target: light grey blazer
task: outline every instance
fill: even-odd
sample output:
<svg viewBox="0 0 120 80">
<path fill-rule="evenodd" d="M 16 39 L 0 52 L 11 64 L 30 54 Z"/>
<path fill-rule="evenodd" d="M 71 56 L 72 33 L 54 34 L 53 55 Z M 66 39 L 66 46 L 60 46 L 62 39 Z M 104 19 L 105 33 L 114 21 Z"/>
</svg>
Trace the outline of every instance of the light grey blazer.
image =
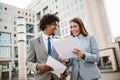
<svg viewBox="0 0 120 80">
<path fill-rule="evenodd" d="M 80 77 L 84 80 L 90 80 L 97 79 L 102 77 L 100 72 L 96 64 L 99 60 L 99 53 L 97 43 L 94 37 L 91 35 L 86 36 L 86 37 L 81 34 L 78 36 L 79 40 L 78 38 L 80 50 L 84 51 L 85 55 L 85 59 L 81 59 L 80 57 L 72 58 L 71 58 L 69 63 L 66 65 L 71 66 L 72 66 L 71 79 L 72 80 L 78 80 L 78 76 L 80 75 Z"/>
<path fill-rule="evenodd" d="M 34 71 L 35 75 L 35 80 L 50 80 L 51 74 L 52 74 L 55 79 L 55 80 L 59 80 L 57 76 L 49 71 L 45 72 L 46 71 L 38 71 L 36 70 L 36 66 L 39 62 L 39 64 L 46 63 L 48 56 L 47 50 L 43 41 L 42 35 L 36 38 L 31 39 L 29 42 L 29 47 L 28 51 L 27 56 L 26 64 L 29 70 Z M 52 49 L 52 53 L 51 51 L 52 54 L 50 55 L 56 59 L 60 58 L 59 57 L 59 56 L 53 46 Z"/>
</svg>

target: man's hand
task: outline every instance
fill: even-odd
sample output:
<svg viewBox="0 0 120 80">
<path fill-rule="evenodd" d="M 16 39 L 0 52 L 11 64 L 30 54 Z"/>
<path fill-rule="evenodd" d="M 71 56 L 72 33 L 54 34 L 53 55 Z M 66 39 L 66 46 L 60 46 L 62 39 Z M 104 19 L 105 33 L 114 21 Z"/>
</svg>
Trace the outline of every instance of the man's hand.
<svg viewBox="0 0 120 80">
<path fill-rule="evenodd" d="M 60 80 L 64 80 L 67 76 L 68 75 L 65 71 L 65 73 L 61 73 L 60 76 Z"/>
<path fill-rule="evenodd" d="M 52 67 L 45 64 L 37 64 L 36 68 L 38 69 L 36 70 L 48 71 L 53 71 L 54 69 Z"/>
<path fill-rule="evenodd" d="M 66 59 L 60 58 L 59 61 L 62 62 L 69 62 L 69 58 L 64 58 Z"/>
</svg>

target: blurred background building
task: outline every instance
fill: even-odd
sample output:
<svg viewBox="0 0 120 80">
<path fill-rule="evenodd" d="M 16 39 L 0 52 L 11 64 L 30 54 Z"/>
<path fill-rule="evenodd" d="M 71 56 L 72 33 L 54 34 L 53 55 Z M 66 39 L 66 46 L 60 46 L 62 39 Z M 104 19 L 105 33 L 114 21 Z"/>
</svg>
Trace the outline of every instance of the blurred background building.
<svg viewBox="0 0 120 80">
<path fill-rule="evenodd" d="M 13 74 L 18 72 L 18 52 L 17 35 L 17 17 L 19 16 L 23 16 L 25 18 L 26 22 L 26 34 L 25 32 L 27 41 L 26 45 L 27 43 L 28 45 L 28 40 L 34 37 L 35 35 L 34 25 L 35 23 L 35 16 L 34 12 L 22 9 L 9 5 L 1 3 L 0 4 L 0 75 L 1 73 L 0 78 L 0 80 L 4 80 L 3 79 L 7 80 L 12 78 L 13 77 L 17 77 L 17 74 Z"/>
<path fill-rule="evenodd" d="M 18 60 L 18 54 L 17 35 L 17 17 L 21 16 L 25 18 L 26 28 L 26 37 L 27 41 L 26 42 L 27 46 L 26 48 L 27 50 L 29 40 L 34 37 L 38 36 L 39 35 L 41 30 L 39 28 L 39 22 L 41 18 L 44 14 L 51 13 L 56 14 L 60 19 L 60 27 L 57 29 L 56 34 L 56 35 L 61 37 L 62 38 L 63 38 L 69 35 L 70 33 L 69 21 L 74 17 L 79 17 L 83 20 L 86 27 L 89 33 L 94 35 L 98 43 L 99 48 L 100 52 L 100 61 L 98 65 L 98 66 L 102 73 L 103 72 L 110 72 L 108 73 L 115 72 L 119 72 L 120 70 L 120 41 L 118 37 L 116 40 L 117 41 L 113 41 L 110 28 L 109 25 L 108 19 L 106 13 L 106 7 L 104 3 L 104 0 L 32 0 L 32 2 L 24 9 L 22 9 L 6 4 L 0 2 L 0 79 L 11 80 L 9 79 L 17 78 L 18 76 L 18 69 L 19 65 Z M 32 75 L 31 71 L 28 70 L 28 73 L 26 73 L 28 77 L 31 77 Z"/>
</svg>

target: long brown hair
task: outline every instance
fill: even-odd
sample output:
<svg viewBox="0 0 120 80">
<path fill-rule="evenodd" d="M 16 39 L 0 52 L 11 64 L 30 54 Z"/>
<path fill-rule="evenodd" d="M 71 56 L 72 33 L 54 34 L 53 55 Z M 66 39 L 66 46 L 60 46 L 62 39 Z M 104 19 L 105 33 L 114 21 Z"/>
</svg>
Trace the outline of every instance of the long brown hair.
<svg viewBox="0 0 120 80">
<path fill-rule="evenodd" d="M 88 34 L 89 34 L 85 28 L 83 21 L 78 17 L 73 18 L 71 21 L 70 19 L 70 23 L 73 22 L 77 23 L 79 25 L 80 29 L 80 33 L 84 35 L 84 36 L 88 36 Z M 72 32 L 71 35 L 73 35 Z"/>
</svg>

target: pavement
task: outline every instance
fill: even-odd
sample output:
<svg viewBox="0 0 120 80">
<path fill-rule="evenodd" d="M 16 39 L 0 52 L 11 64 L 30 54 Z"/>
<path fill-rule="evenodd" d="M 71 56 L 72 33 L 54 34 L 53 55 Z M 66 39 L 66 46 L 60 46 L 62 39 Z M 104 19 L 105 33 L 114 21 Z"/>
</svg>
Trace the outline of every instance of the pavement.
<svg viewBox="0 0 120 80">
<path fill-rule="evenodd" d="M 102 78 L 98 80 L 120 80 L 120 72 L 111 72 L 109 73 L 102 73 Z M 70 80 L 70 76 L 69 77 L 68 75 L 67 80 Z"/>
<path fill-rule="evenodd" d="M 102 78 L 98 80 L 120 80 L 120 72 L 110 72 L 108 73 L 102 73 Z M 70 80 L 70 75 L 68 75 L 67 78 L 67 80 Z M 34 80 L 34 78 L 28 78 L 30 79 L 26 79 L 29 80 Z M 12 79 L 15 80 L 19 80 L 17 79 Z"/>
<path fill-rule="evenodd" d="M 98 80 L 120 80 L 120 72 L 111 72 L 109 73 L 102 73 L 102 78 Z"/>
</svg>

